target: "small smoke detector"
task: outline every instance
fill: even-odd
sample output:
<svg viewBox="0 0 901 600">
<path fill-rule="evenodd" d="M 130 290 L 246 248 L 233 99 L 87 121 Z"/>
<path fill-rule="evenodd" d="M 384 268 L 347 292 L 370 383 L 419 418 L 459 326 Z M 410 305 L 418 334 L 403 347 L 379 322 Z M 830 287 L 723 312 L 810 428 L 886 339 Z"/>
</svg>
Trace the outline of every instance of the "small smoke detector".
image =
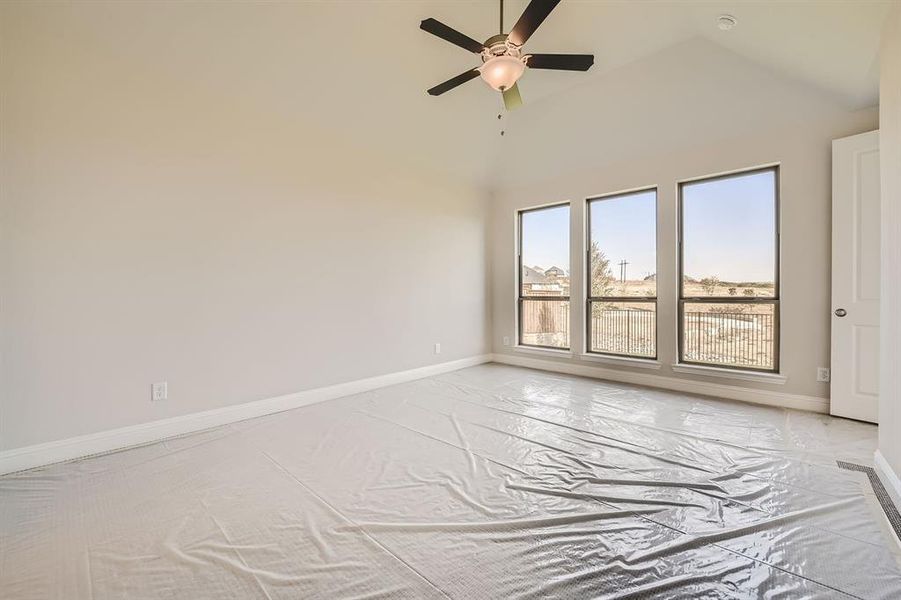
<svg viewBox="0 0 901 600">
<path fill-rule="evenodd" d="M 728 31 L 732 29 L 736 26 L 737 22 L 736 18 L 731 15 L 724 14 L 717 17 L 717 25 L 720 30 L 724 31 Z"/>
</svg>

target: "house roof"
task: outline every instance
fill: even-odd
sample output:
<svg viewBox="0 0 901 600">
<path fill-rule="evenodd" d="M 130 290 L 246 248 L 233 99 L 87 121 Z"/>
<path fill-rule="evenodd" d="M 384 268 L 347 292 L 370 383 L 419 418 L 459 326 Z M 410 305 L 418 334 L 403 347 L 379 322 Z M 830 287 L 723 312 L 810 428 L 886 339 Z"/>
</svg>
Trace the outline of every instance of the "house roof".
<svg viewBox="0 0 901 600">
<path fill-rule="evenodd" d="M 523 266 L 522 283 L 527 284 L 537 284 L 548 283 L 548 279 L 540 269 L 527 266 Z"/>
</svg>

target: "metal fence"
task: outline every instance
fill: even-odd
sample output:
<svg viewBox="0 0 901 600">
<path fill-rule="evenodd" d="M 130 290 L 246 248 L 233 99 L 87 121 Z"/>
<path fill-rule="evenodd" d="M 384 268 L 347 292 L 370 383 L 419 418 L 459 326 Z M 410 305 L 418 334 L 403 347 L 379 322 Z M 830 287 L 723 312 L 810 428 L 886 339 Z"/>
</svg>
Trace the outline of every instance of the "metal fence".
<svg viewBox="0 0 901 600">
<path fill-rule="evenodd" d="M 766 369 L 774 367 L 775 318 L 772 314 L 712 312 L 684 312 L 683 357 L 685 361 L 718 365 Z M 652 310 L 626 309 L 594 305 L 591 310 L 590 339 L 590 350 L 596 352 L 652 357 L 656 356 L 656 312 Z M 530 345 L 557 347 L 570 347 L 569 328 L 570 307 L 568 301 L 526 301 L 521 304 L 523 342 Z"/>
<path fill-rule="evenodd" d="M 774 364 L 774 339 L 775 331 L 773 314 L 710 312 L 685 312 L 683 335 L 683 359 L 687 361 L 733 366 L 760 368 L 772 368 Z"/>
<path fill-rule="evenodd" d="M 652 357 L 656 356 L 656 311 L 609 308 L 593 306 L 590 333 L 590 351 Z"/>
</svg>

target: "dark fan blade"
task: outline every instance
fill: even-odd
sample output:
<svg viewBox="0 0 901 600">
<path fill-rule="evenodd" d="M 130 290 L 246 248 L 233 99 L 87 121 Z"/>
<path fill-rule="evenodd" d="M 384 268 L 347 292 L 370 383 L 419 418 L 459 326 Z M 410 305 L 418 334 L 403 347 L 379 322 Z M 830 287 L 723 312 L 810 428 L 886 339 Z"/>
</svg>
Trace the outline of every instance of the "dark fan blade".
<svg viewBox="0 0 901 600">
<path fill-rule="evenodd" d="M 514 44 L 521 46 L 526 42 L 561 0 L 533 0 L 526 8 L 510 33 L 508 39 Z"/>
<path fill-rule="evenodd" d="M 518 84 L 514 84 L 511 88 L 504 90 L 503 95 L 504 104 L 507 111 L 514 110 L 522 105 L 522 100 L 518 86 Z"/>
<path fill-rule="evenodd" d="M 420 27 L 421 29 L 430 33 L 451 43 L 461 47 L 474 53 L 480 53 L 484 47 L 483 44 L 432 18 L 429 18 L 422 21 Z"/>
<path fill-rule="evenodd" d="M 528 68 L 579 71 L 587 71 L 593 64 L 594 59 L 593 55 L 569 54 L 531 54 L 527 60 L 527 64 Z"/>
<path fill-rule="evenodd" d="M 480 73 L 478 69 L 472 69 L 446 81 L 428 90 L 428 95 L 437 96 L 442 94 L 474 78 L 478 77 Z"/>
</svg>

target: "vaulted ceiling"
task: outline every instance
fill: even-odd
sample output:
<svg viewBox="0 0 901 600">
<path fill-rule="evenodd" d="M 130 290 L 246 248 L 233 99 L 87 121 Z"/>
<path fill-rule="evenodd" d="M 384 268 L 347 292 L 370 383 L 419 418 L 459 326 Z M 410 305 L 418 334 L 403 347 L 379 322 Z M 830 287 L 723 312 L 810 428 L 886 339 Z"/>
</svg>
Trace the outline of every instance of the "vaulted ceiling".
<svg viewBox="0 0 901 600">
<path fill-rule="evenodd" d="M 498 4 L 490 0 L 410 1 L 365 1 L 275 3 L 83 3 L 34 5 L 16 15 L 29 21 L 36 49 L 42 37 L 81 52 L 112 56 L 128 68 L 162 76 L 187 94 L 200 87 L 227 102 L 241 102 L 300 131 L 317 131 L 308 138 L 298 132 L 297 145 L 324 138 L 396 161 L 405 168 L 419 168 L 476 185 L 496 186 L 525 169 L 534 175 L 543 158 L 564 154 L 573 136 L 593 136 L 597 162 L 637 149 L 649 140 L 674 140 L 698 124 L 730 132 L 783 114 L 790 118 L 857 109 L 877 103 L 877 51 L 881 25 L 892 1 L 803 2 L 781 1 L 697 1 L 665 2 L 568 0 L 561 3 L 526 46 L 529 51 L 594 53 L 596 65 L 587 73 L 530 71 L 519 82 L 526 105 L 500 121 L 501 98 L 478 79 L 435 99 L 424 90 L 477 64 L 479 58 L 418 29 L 419 21 L 432 16 L 481 41 L 498 32 Z M 527 1 L 507 0 L 505 30 L 510 28 Z M 718 30 L 715 18 L 724 12 L 735 16 L 739 24 L 731 31 Z"/>
</svg>

